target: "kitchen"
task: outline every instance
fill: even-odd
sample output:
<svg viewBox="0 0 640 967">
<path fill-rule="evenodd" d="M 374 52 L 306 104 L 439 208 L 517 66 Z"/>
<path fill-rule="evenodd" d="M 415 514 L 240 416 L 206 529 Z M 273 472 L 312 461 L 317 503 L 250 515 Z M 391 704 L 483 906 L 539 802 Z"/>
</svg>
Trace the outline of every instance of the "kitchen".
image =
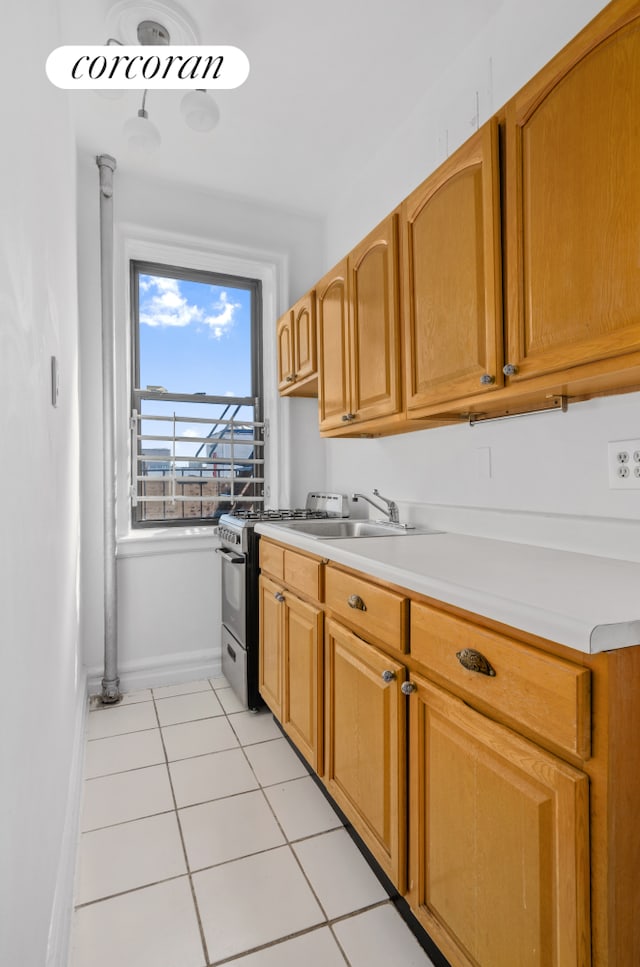
<svg viewBox="0 0 640 967">
<path fill-rule="evenodd" d="M 6 199 L 3 203 L 2 351 L 3 439 L 21 473 L 4 478 L 3 505 L 11 508 L 3 538 L 3 657 L 9 672 L 2 719 L 4 774 L 12 777 L 14 797 L 4 803 L 2 897 L 2 960 L 38 965 L 44 962 L 57 882 L 66 883 L 64 844 L 72 843 L 68 806 L 87 676 L 94 686 L 101 676 L 103 633 L 101 518 L 100 355 L 99 340 L 97 151 L 119 151 L 110 144 L 93 144 L 78 153 L 66 102 L 50 88 L 42 73 L 24 73 L 27 51 L 40 64 L 58 43 L 104 42 L 104 18 L 85 25 L 80 11 L 41 3 L 10 11 L 11 34 L 3 60 L 6 92 L 22 81 L 19 97 L 2 96 L 7 136 L 2 158 Z M 273 505 L 295 506 L 313 489 L 371 493 L 375 486 L 407 508 L 434 509 L 441 529 L 494 536 L 637 561 L 640 511 L 636 492 L 609 489 L 606 468 L 607 443 L 638 437 L 638 393 L 604 397 L 569 406 L 569 410 L 477 426 L 448 427 L 368 440 L 319 440 L 314 400 L 276 401 L 274 345 L 265 345 L 265 389 L 277 418 L 272 425 L 274 453 L 270 483 Z M 276 266 L 271 322 L 311 286 L 450 153 L 498 108 L 605 6 L 601 2 L 534 5 L 515 3 L 453 6 L 470 31 L 408 114 L 396 118 L 388 103 L 367 162 L 347 155 L 336 167 L 321 217 L 303 209 L 306 176 L 291 184 L 291 203 L 266 207 L 221 186 L 213 193 L 121 164 L 116 174 L 117 231 L 123 244 L 131 225 L 148 245 L 197 244 L 221 257 L 220 239 L 234 255 Z M 121 676 L 128 689 L 198 677 L 217 657 L 209 629 L 218 625 L 215 594 L 220 568 L 208 537 L 194 533 L 190 546 L 161 534 L 150 552 L 129 539 L 119 556 Z M 190 587 L 189 608 L 156 609 L 157 600 L 173 601 L 180 582 Z M 60 361 L 59 406 L 50 406 L 50 356 Z M 186 653 L 175 646 L 184 632 L 195 646 Z M 223 100 L 224 112 L 233 113 L 233 94 Z M 227 39 L 249 48 L 242 36 Z M 46 736 L 41 720 L 46 707 Z"/>
</svg>

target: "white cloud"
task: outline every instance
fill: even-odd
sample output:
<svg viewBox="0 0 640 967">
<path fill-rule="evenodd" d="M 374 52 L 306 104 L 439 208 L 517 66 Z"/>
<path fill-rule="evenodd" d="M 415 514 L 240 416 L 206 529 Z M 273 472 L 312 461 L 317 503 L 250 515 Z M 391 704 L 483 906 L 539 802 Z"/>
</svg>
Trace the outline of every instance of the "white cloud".
<svg viewBox="0 0 640 967">
<path fill-rule="evenodd" d="M 223 290 L 220 294 L 218 301 L 214 304 L 214 310 L 213 314 L 205 316 L 202 321 L 205 325 L 209 326 L 213 337 L 219 339 L 233 325 L 235 313 L 237 309 L 241 308 L 241 304 L 229 301 L 228 293 Z"/>
<path fill-rule="evenodd" d="M 199 322 L 204 314 L 201 307 L 189 303 L 187 299 L 181 293 L 178 280 L 155 277 L 140 281 L 140 288 L 147 296 L 141 300 L 140 311 L 140 323 L 154 327 L 159 326 L 185 327 L 193 322 Z"/>
<path fill-rule="evenodd" d="M 208 312 L 202 305 L 191 304 L 181 291 L 179 280 L 159 277 L 141 277 L 139 284 L 141 296 L 140 301 L 140 323 L 154 327 L 184 327 L 194 323 L 208 327 L 212 338 L 220 339 L 234 325 L 236 311 L 241 308 L 241 304 L 231 301 L 227 292 L 222 290 Z"/>
</svg>

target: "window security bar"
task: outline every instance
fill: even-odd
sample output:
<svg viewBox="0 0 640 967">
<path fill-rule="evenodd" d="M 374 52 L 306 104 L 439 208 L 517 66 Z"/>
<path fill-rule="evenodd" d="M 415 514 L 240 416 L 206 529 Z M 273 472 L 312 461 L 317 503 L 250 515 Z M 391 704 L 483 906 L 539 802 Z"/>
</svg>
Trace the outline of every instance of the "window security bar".
<svg viewBox="0 0 640 967">
<path fill-rule="evenodd" d="M 264 501 L 264 423 L 256 419 L 256 400 L 249 398 L 208 397 L 202 394 L 190 396 L 136 390 L 131 418 L 132 482 L 130 489 L 131 502 L 139 520 L 154 522 L 159 520 L 214 519 L 237 505 L 262 505 Z M 204 412 L 210 415 L 196 417 L 195 412 Z"/>
</svg>

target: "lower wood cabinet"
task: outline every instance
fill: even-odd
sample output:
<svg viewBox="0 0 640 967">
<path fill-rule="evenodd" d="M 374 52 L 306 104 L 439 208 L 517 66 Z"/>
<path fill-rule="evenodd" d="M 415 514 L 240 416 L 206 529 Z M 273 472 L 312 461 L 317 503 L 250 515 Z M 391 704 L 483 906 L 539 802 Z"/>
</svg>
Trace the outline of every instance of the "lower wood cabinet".
<svg viewBox="0 0 640 967">
<path fill-rule="evenodd" d="M 640 786 L 638 763 L 640 646 L 591 655 L 519 635 L 425 601 L 364 575 L 263 540 L 260 561 L 270 574 L 261 576 L 261 693 L 291 739 L 313 767 L 370 852 L 453 967 L 636 967 L 640 962 L 640 827 L 637 821 Z"/>
<path fill-rule="evenodd" d="M 585 967 L 590 964 L 589 877 L 589 803 L 587 775 L 477 712 L 453 695 L 414 674 L 410 679 L 415 689 L 410 698 L 410 876 L 408 898 L 413 911 L 440 948 L 456 967 L 514 967 Z"/>
<path fill-rule="evenodd" d="M 283 663 L 283 693 L 282 726 L 315 771 L 321 774 L 323 745 L 322 726 L 323 670 L 322 666 L 323 650 L 322 630 L 323 624 L 323 614 L 321 609 L 299 599 L 286 591 L 283 604 L 284 620 Z"/>
<path fill-rule="evenodd" d="M 283 696 L 283 678 L 282 673 L 283 651 L 283 615 L 281 606 L 282 586 L 261 575 L 259 582 L 259 690 L 262 697 L 278 720 L 282 722 Z"/>
<path fill-rule="evenodd" d="M 284 729 L 315 771 L 322 773 L 322 717 L 323 673 L 322 668 L 323 646 L 322 638 L 323 616 L 322 609 L 299 598 L 283 585 L 261 575 L 260 582 L 260 661 L 259 686 L 263 698 Z"/>
<path fill-rule="evenodd" d="M 400 892 L 404 892 L 406 875 L 406 701 L 400 689 L 406 677 L 405 667 L 362 640 L 331 618 L 326 621 L 325 648 L 325 783 L 334 799 Z"/>
</svg>

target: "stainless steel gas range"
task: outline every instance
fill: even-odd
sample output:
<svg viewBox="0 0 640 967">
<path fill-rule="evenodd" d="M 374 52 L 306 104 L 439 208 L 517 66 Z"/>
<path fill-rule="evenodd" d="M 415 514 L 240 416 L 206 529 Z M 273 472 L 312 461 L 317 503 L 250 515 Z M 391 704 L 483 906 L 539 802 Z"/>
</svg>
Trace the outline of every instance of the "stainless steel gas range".
<svg viewBox="0 0 640 967">
<path fill-rule="evenodd" d="M 256 710 L 263 704 L 258 690 L 259 632 L 258 608 L 259 548 L 259 536 L 254 526 L 261 521 L 320 518 L 347 516 L 348 501 L 345 495 L 312 492 L 308 494 L 305 507 L 297 509 L 280 509 L 238 510 L 220 517 L 218 535 L 221 545 L 217 550 L 222 560 L 222 671 L 245 708 Z"/>
</svg>

